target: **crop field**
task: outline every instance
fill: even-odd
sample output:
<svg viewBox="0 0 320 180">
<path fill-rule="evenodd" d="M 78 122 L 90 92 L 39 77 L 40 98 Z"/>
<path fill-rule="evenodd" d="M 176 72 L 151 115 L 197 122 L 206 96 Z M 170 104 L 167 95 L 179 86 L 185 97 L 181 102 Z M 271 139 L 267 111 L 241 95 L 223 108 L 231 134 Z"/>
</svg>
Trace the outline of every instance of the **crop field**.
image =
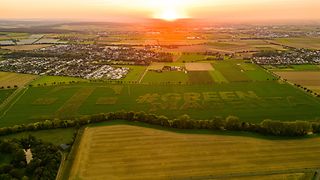
<svg viewBox="0 0 320 180">
<path fill-rule="evenodd" d="M 214 66 L 215 70 L 221 73 L 227 81 L 232 82 L 237 82 L 256 81 L 264 81 L 275 80 L 276 78 L 271 74 L 260 67 L 254 64 L 248 63 L 243 62 L 245 61 L 235 60 L 226 60 L 228 61 L 217 62 L 213 63 L 213 68 Z"/>
<path fill-rule="evenodd" d="M 146 75 L 144 77 L 142 81 L 142 83 L 151 84 L 161 84 L 170 83 L 181 84 L 185 84 L 187 81 L 188 83 L 188 75 L 184 72 L 179 72 L 175 71 L 158 73 L 159 72 L 148 71 Z"/>
<path fill-rule="evenodd" d="M 188 72 L 189 80 L 190 83 L 193 84 L 212 84 L 214 82 L 212 77 L 208 71 L 190 71 L 192 72 Z"/>
<path fill-rule="evenodd" d="M 263 66 L 266 68 L 272 71 L 318 71 L 320 70 L 320 66 L 318 65 L 308 64 L 304 64 L 306 65 L 289 65 L 275 66 L 269 65 L 267 66 Z"/>
<path fill-rule="evenodd" d="M 42 85 L 41 86 L 46 85 L 50 85 L 67 84 L 73 82 L 86 82 L 87 80 L 80 78 L 69 77 L 57 76 L 41 76 L 41 77 L 31 83 L 34 86 Z"/>
<path fill-rule="evenodd" d="M 270 175 L 258 176 L 244 177 L 230 178 L 227 179 L 231 180 L 257 180 L 255 179 L 264 180 L 312 180 L 314 177 L 315 173 L 314 172 L 308 173 L 308 172 L 306 173 L 298 173 L 282 174 Z"/>
<path fill-rule="evenodd" d="M 222 73 L 216 70 L 212 70 L 214 71 L 209 71 L 209 73 L 212 77 L 214 81 L 214 82 L 219 83 L 226 83 L 230 82 L 222 75 Z"/>
<path fill-rule="evenodd" d="M 245 71 L 242 70 L 238 67 L 237 62 L 227 61 L 223 61 L 225 62 L 217 62 L 213 64 L 213 66 L 216 70 L 220 71 L 225 78 L 230 82 L 246 82 L 250 81 L 250 78 L 246 75 Z"/>
<path fill-rule="evenodd" d="M 12 89 L 8 89 L 10 90 L 0 90 L 0 104 L 15 91 Z"/>
<path fill-rule="evenodd" d="M 185 66 L 188 72 L 189 71 L 209 71 L 214 70 L 214 69 L 210 63 L 186 63 Z"/>
<path fill-rule="evenodd" d="M 306 86 L 307 88 L 319 94 L 320 94 L 320 86 Z"/>
<path fill-rule="evenodd" d="M 206 45 L 189 45 L 187 46 L 180 46 L 177 48 L 163 48 L 162 52 L 178 53 L 184 52 L 187 53 L 194 53 L 205 52 L 211 49 Z"/>
<path fill-rule="evenodd" d="M 19 45 L 15 46 L 5 46 L 1 48 L 9 50 L 14 51 L 29 51 L 43 48 L 51 46 L 52 45 Z"/>
<path fill-rule="evenodd" d="M 303 48 L 316 49 L 320 49 L 320 38 L 310 38 L 305 37 L 301 38 L 281 38 L 274 40 L 276 42 L 284 45 L 293 47 L 298 48 Z"/>
<path fill-rule="evenodd" d="M 0 72 L 0 87 L 5 87 L 5 88 L 9 86 L 12 87 L 16 85 L 20 87 L 25 85 L 38 77 L 39 76 L 34 75 L 22 74 L 12 73 L 4 72 Z"/>
<path fill-rule="evenodd" d="M 284 79 L 286 79 L 291 82 L 304 86 L 320 86 L 320 71 L 305 71 L 301 72 L 276 72 L 276 74 L 280 76 Z"/>
<path fill-rule="evenodd" d="M 165 63 L 152 63 L 149 67 L 148 65 L 148 70 L 156 70 L 154 71 L 158 70 L 162 70 L 165 65 Z"/>
<path fill-rule="evenodd" d="M 319 100 L 310 96 L 302 91 L 287 84 L 280 84 L 276 81 L 268 82 L 245 82 L 202 85 L 113 85 L 98 83 L 93 84 L 85 83 L 67 85 L 40 87 L 30 87 L 19 100 L 9 109 L 5 116 L 0 119 L 0 127 L 35 122 L 44 119 L 59 117 L 64 111 L 67 116 L 80 115 L 85 115 L 122 110 L 144 111 L 167 116 L 173 118 L 185 114 L 197 119 L 207 119 L 216 116 L 226 117 L 230 115 L 238 116 L 241 120 L 251 122 L 259 122 L 265 119 L 284 120 L 288 121 L 299 120 L 313 120 L 320 117 L 320 104 Z"/>
<path fill-rule="evenodd" d="M 130 68 L 130 72 L 127 75 L 123 80 L 126 81 L 139 81 L 146 69 L 146 67 L 144 66 L 121 66 L 124 67 Z"/>
<path fill-rule="evenodd" d="M 307 169 L 315 169 L 320 167 L 320 156 L 318 156 L 320 147 L 319 137 L 306 139 L 292 140 L 270 140 L 251 137 L 204 134 L 178 133 L 142 127 L 123 125 L 108 125 L 110 126 L 91 127 L 87 128 L 84 133 L 74 159 L 69 179 L 86 179 L 90 178 L 95 179 L 211 179 L 234 178 L 255 179 L 251 176 L 259 177 L 263 177 L 269 174 L 280 173 L 294 173 L 291 171 L 296 171 L 295 177 L 299 177 Z"/>
<path fill-rule="evenodd" d="M 190 54 L 182 54 L 180 58 L 177 60 L 180 62 L 193 62 L 197 61 L 204 60 L 207 58 L 205 57 L 207 56 L 198 54 L 192 53 Z"/>
</svg>

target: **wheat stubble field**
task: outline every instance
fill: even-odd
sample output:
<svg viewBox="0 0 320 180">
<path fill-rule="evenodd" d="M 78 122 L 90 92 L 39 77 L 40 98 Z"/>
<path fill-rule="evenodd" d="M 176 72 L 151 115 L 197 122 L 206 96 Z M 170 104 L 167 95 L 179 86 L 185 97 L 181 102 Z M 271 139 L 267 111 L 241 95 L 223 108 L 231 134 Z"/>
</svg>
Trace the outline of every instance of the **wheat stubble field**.
<svg viewBox="0 0 320 180">
<path fill-rule="evenodd" d="M 183 179 L 205 179 L 245 177 L 251 178 L 254 176 L 259 177 L 264 176 L 270 173 L 283 173 L 281 174 L 300 172 L 306 169 L 316 169 L 320 167 L 320 138 L 313 138 L 294 140 L 269 140 L 249 137 L 195 134 L 185 134 L 134 126 L 124 125 L 112 125 L 114 126 L 93 127 L 87 128 L 83 135 L 74 161 L 69 179 Z"/>
</svg>

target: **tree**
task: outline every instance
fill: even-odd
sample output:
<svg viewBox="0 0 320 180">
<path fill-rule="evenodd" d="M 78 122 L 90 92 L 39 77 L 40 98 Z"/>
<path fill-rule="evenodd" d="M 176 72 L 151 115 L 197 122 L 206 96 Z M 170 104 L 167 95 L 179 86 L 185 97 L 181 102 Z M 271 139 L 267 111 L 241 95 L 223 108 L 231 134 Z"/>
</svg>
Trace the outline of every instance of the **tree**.
<svg viewBox="0 0 320 180">
<path fill-rule="evenodd" d="M 225 129 L 226 128 L 228 130 L 241 130 L 241 123 L 238 117 L 234 116 L 228 116 L 226 119 Z"/>
</svg>

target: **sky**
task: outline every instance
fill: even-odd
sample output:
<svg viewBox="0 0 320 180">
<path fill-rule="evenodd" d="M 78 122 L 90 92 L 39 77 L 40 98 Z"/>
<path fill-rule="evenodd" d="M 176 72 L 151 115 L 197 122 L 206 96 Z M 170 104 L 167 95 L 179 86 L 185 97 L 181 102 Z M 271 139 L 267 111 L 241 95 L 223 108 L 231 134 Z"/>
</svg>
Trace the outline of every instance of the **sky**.
<svg viewBox="0 0 320 180">
<path fill-rule="evenodd" d="M 193 18 L 217 21 L 239 22 L 246 21 L 261 21 L 294 20 L 320 20 L 320 0 L 0 0 L 0 19 L 55 19 L 78 20 L 116 21 L 120 20 L 124 21 L 128 20 L 152 18 L 157 18 L 164 19 L 169 21 L 181 18 Z"/>
</svg>

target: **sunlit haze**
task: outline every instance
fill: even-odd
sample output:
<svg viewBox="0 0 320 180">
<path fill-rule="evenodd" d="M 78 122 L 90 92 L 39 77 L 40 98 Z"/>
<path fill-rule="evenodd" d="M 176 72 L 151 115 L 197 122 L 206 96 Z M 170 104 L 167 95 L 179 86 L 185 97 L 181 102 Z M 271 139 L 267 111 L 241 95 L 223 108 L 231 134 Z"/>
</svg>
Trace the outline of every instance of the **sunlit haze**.
<svg viewBox="0 0 320 180">
<path fill-rule="evenodd" d="M 320 1 L 314 0 L 262 0 L 258 1 L 254 0 L 148 0 L 118 0 L 116 1 L 110 0 L 32 0 L 2 0 L 0 8 L 1 15 L 0 16 L 1 19 L 63 19 L 86 20 L 129 20 L 138 19 L 157 18 L 171 21 L 183 18 L 194 18 L 209 19 L 215 21 L 254 21 L 259 20 L 263 21 L 282 20 L 320 20 L 320 14 L 318 10 L 320 6 Z"/>
</svg>

